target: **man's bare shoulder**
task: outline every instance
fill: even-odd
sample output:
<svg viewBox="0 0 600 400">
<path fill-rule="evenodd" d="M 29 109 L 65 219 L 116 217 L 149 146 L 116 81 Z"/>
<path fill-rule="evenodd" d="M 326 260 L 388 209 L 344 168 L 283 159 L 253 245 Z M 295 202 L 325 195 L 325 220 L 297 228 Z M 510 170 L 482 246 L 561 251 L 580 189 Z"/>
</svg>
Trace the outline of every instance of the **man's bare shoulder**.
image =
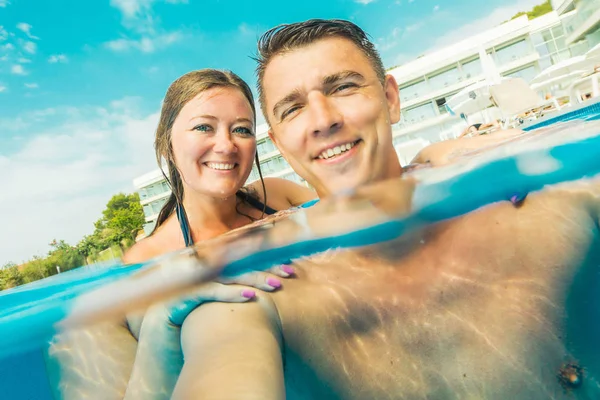
<svg viewBox="0 0 600 400">
<path fill-rule="evenodd" d="M 585 207 L 597 220 L 600 215 L 600 176 L 582 179 L 576 181 L 564 183 L 547 188 L 545 192 L 546 196 L 560 197 L 564 202 L 571 204 Z"/>
</svg>

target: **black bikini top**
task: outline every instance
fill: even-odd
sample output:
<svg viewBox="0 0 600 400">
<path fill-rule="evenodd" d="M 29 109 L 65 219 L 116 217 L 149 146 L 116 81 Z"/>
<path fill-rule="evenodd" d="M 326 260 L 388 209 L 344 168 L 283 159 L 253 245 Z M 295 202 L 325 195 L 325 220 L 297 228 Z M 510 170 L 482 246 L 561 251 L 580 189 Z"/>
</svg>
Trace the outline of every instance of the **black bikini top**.
<svg viewBox="0 0 600 400">
<path fill-rule="evenodd" d="M 177 201 L 176 208 L 176 213 L 180 226 L 183 236 L 186 248 L 194 244 L 186 213 L 183 207 Z M 261 211 L 264 209 L 265 214 L 270 215 L 274 214 L 278 211 L 264 204 L 256 198 L 249 196 L 244 196 L 244 200 L 250 205 L 255 208 Z"/>
</svg>

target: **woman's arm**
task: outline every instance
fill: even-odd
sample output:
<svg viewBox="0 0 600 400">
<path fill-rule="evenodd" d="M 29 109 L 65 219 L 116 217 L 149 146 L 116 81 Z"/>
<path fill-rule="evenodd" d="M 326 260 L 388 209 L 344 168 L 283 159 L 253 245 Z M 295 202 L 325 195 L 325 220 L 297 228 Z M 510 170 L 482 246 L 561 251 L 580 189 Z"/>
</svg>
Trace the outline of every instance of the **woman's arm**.
<svg viewBox="0 0 600 400">
<path fill-rule="evenodd" d="M 266 400 L 285 399 L 282 353 L 282 341 L 280 325 L 275 306 L 268 296 L 261 296 L 258 300 L 250 303 L 238 304 L 211 303 L 197 309 L 186 318 L 182 331 L 182 346 L 185 363 L 173 394 L 173 399 L 221 399 Z"/>
<path fill-rule="evenodd" d="M 278 210 L 282 210 L 291 207 L 298 206 L 316 198 L 318 198 L 316 192 L 303 185 L 298 184 L 289 180 L 280 178 L 264 178 L 264 182 L 267 193 L 267 201 L 269 206 Z M 261 198 L 261 201 L 265 201 L 262 198 L 262 185 L 260 181 L 257 181 L 249 185 L 254 188 Z"/>
</svg>

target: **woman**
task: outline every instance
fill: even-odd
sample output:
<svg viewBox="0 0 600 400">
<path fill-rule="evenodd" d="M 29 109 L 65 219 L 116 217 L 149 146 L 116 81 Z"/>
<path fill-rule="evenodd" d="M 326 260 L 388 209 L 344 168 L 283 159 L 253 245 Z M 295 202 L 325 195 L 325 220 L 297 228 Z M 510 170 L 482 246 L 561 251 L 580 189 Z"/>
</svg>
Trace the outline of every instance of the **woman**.
<svg viewBox="0 0 600 400">
<path fill-rule="evenodd" d="M 163 105 L 155 140 L 157 162 L 166 161 L 172 193 L 159 215 L 155 229 L 152 234 L 132 247 L 122 258 L 125 263 L 142 262 L 219 235 L 262 218 L 266 214 L 301 204 L 314 198 L 315 194 L 308 189 L 283 179 L 262 179 L 256 151 L 254 100 L 250 88 L 241 78 L 230 72 L 207 69 L 188 73 L 175 81 L 168 90 Z M 59 397 L 81 398 L 82 394 L 97 392 L 97 381 L 106 382 L 103 398 L 122 398 L 131 375 L 127 398 L 145 398 L 144 390 L 149 385 L 170 387 L 174 382 L 155 381 L 143 367 L 154 361 L 168 364 L 173 359 L 173 368 L 180 368 L 179 327 L 182 321 L 180 302 L 173 308 L 163 305 L 154 306 L 143 315 L 129 316 L 125 324 L 103 324 L 69 338 L 67 345 L 62 339 L 50 348 L 50 362 L 58 363 Z M 201 288 L 185 302 L 188 311 L 204 301 L 244 302 L 254 297 L 256 292 L 248 288 L 214 282 Z M 248 285 L 271 292 L 282 285 L 278 277 L 288 277 L 293 271 L 289 266 L 281 266 L 268 273 L 254 273 L 239 277 L 233 283 Z M 253 162 L 257 163 L 260 181 L 243 187 L 252 169 Z M 81 365 L 95 365 L 82 375 Z M 173 321 L 173 309 L 178 309 L 179 320 Z"/>
</svg>

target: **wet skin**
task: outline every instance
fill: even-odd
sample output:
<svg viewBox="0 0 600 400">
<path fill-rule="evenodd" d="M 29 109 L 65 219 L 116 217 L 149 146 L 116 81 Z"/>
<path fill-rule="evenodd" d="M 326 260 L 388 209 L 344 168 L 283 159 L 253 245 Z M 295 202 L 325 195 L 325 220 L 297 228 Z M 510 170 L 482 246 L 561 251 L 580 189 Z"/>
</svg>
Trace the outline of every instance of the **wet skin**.
<svg viewBox="0 0 600 400">
<path fill-rule="evenodd" d="M 597 220 L 599 188 L 597 183 L 579 182 L 530 194 L 522 207 L 516 208 L 509 202 L 494 204 L 466 216 L 436 225 L 402 240 L 357 251 L 332 251 L 294 264 L 298 277 L 283 289 L 252 305 L 207 304 L 192 313 L 184 325 L 183 344 L 186 363 L 176 395 L 181 395 L 191 370 L 196 377 L 203 376 L 194 366 L 200 355 L 195 353 L 198 330 L 209 326 L 218 333 L 220 324 L 236 324 L 244 313 L 258 313 L 280 337 L 288 398 L 332 398 L 355 399 L 415 398 L 444 399 L 462 398 L 523 399 L 600 398 L 600 351 L 597 345 L 600 329 L 597 295 L 600 251 Z M 202 384 L 219 385 L 218 371 L 190 388 L 197 394 L 203 393 Z M 561 380 L 558 375 L 570 364 L 582 368 L 580 375 Z M 252 384 L 229 374 L 228 385 L 251 388 Z M 261 394 L 266 398 L 280 398 L 276 391 Z M 226 347 L 221 357 L 229 357 Z"/>
</svg>

